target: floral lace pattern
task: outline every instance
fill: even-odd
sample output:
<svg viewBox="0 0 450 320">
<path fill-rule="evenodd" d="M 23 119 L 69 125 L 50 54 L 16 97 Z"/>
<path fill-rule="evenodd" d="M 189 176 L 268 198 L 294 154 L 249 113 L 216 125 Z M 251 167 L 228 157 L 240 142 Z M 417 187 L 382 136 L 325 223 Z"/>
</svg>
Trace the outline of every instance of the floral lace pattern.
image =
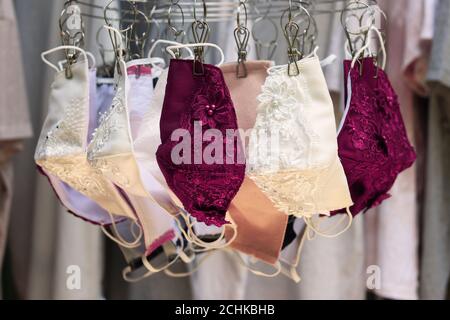
<svg viewBox="0 0 450 320">
<path fill-rule="evenodd" d="M 249 172 L 256 171 L 274 172 L 280 169 L 315 167 L 309 154 L 313 144 L 319 143 L 319 138 L 310 124 L 305 109 L 311 107 L 308 89 L 304 78 L 301 74 L 293 80 L 283 73 L 268 76 L 262 88 L 262 92 L 258 97 L 260 103 L 254 128 L 249 142 Z M 273 141 L 279 144 L 276 152 L 271 152 L 276 147 L 270 143 Z"/>
<path fill-rule="evenodd" d="M 99 117 L 99 126 L 94 131 L 91 142 L 88 149 L 87 157 L 90 165 L 99 170 L 105 175 L 109 177 L 114 177 L 113 181 L 117 183 L 120 187 L 125 188 L 130 187 L 130 182 L 127 176 L 123 174 L 119 167 L 114 162 L 109 160 L 108 157 L 101 157 L 101 153 L 103 152 L 106 145 L 114 138 L 114 134 L 120 130 L 124 130 L 125 125 L 122 120 L 126 111 L 124 104 L 124 92 L 123 88 L 119 86 L 116 92 L 116 94 L 109 109 Z"/>
<path fill-rule="evenodd" d="M 46 133 L 46 137 L 39 140 L 36 150 L 36 159 L 45 159 L 53 157 L 60 157 L 69 154 L 76 154 L 82 151 L 84 143 L 82 136 L 83 131 L 85 127 L 86 119 L 83 115 L 83 105 L 88 103 L 86 98 L 72 98 L 69 104 L 63 111 L 61 118 L 51 130 Z"/>
<path fill-rule="evenodd" d="M 398 174 L 412 165 L 416 157 L 414 150 L 408 139 L 396 95 L 385 73 L 374 65 L 372 58 L 365 58 L 362 63 L 364 72 L 362 76 L 359 75 L 359 67 L 355 67 L 350 73 L 351 85 L 351 99 L 347 115 L 338 137 L 339 153 L 346 174 L 354 204 L 350 209 L 353 215 L 378 205 L 384 200 L 390 197 L 388 193 L 395 181 Z M 344 67 L 346 75 L 350 70 L 350 61 L 345 61 Z"/>
<path fill-rule="evenodd" d="M 310 217 L 316 214 L 329 214 L 329 210 L 325 210 L 315 199 L 318 190 L 321 190 L 319 177 L 326 174 L 327 168 L 315 170 L 281 170 L 275 173 L 255 174 L 249 175 L 274 204 L 275 207 L 286 214 L 301 217 Z"/>
<path fill-rule="evenodd" d="M 219 226 L 228 223 L 225 219 L 225 215 L 231 201 L 236 194 L 243 181 L 245 173 L 245 164 L 229 163 L 226 158 L 231 156 L 236 160 L 239 140 L 234 138 L 233 150 L 232 154 L 223 152 L 223 164 L 216 163 L 208 164 L 203 161 L 199 164 L 174 164 L 171 158 L 172 149 L 179 142 L 169 141 L 163 141 L 156 152 L 158 164 L 169 186 L 179 198 L 188 212 L 199 221 L 209 225 Z M 224 146 L 224 151 L 227 143 L 226 129 L 237 129 L 237 119 L 229 92 L 226 86 L 220 69 L 208 64 L 204 64 L 205 75 L 201 77 L 192 77 L 192 61 L 184 60 L 172 60 L 166 88 L 170 86 L 172 79 L 170 73 L 177 74 L 178 79 L 192 79 L 196 87 L 189 97 L 185 97 L 166 91 L 162 116 L 168 116 L 167 112 L 172 112 L 171 107 L 182 102 L 186 107 L 180 115 L 172 114 L 177 120 L 180 128 L 186 129 L 194 138 L 194 121 L 202 121 L 202 131 L 212 128 L 220 131 L 224 137 L 222 142 Z M 204 142 L 200 148 L 195 149 L 193 138 L 191 140 L 193 153 L 198 153 L 202 154 L 209 142 Z M 183 68 L 183 64 L 190 64 L 190 68 Z M 165 123 L 161 121 L 161 127 Z"/>
<path fill-rule="evenodd" d="M 320 138 L 312 126 L 307 112 L 308 108 L 317 107 L 312 102 L 305 76 L 301 73 L 296 77 L 290 77 L 286 75 L 286 70 L 282 72 L 271 74 L 267 79 L 258 98 L 260 102 L 255 125 L 249 144 L 249 157 L 248 174 L 270 199 L 278 209 L 286 214 L 302 217 L 309 217 L 315 214 L 329 214 L 329 209 L 316 202 L 317 193 L 323 190 L 321 184 L 323 178 L 332 167 L 330 163 L 328 166 L 322 166 L 315 162 L 312 152 L 313 145 L 320 143 Z M 267 140 L 279 141 L 277 147 L 270 144 Z"/>
</svg>

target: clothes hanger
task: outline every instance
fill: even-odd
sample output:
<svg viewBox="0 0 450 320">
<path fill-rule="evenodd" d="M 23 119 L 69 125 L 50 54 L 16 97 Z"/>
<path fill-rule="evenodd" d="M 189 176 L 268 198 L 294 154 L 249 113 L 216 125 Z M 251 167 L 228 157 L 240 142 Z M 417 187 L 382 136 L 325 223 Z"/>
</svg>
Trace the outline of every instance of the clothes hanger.
<svg viewBox="0 0 450 320">
<path fill-rule="evenodd" d="M 298 23 L 294 21 L 292 1 L 290 0 L 288 9 L 281 15 L 280 21 L 283 21 L 284 14 L 287 12 L 288 16 L 288 21 L 284 27 L 284 35 L 286 39 L 288 46 L 287 52 L 288 58 L 288 66 L 287 70 L 289 76 L 295 76 L 299 75 L 300 71 L 298 66 L 297 61 L 303 58 L 304 54 L 304 48 L 305 36 L 310 28 L 311 22 L 311 17 L 307 9 L 299 1 L 296 5 L 298 6 L 295 8 L 301 11 L 305 14 L 307 25 L 300 34 L 300 27 Z M 295 68 L 292 68 L 294 64 Z M 300 37 L 301 43 L 299 40 Z"/>
<path fill-rule="evenodd" d="M 201 20 L 197 19 L 196 8 L 196 0 L 194 0 L 193 15 L 194 20 L 191 25 L 191 28 L 194 40 L 194 44 L 198 44 L 193 46 L 194 55 L 193 72 L 194 75 L 203 75 L 204 73 L 203 60 L 204 62 L 204 45 L 197 45 L 200 44 L 206 43 L 209 37 L 210 29 L 208 23 L 206 22 L 207 14 L 207 8 L 205 0 L 202 0 L 203 10 L 203 16 Z"/>
<path fill-rule="evenodd" d="M 247 27 L 247 9 L 245 0 L 240 0 L 239 5 L 236 16 L 236 27 L 234 30 L 234 36 L 237 48 L 237 53 L 238 55 L 236 69 L 236 78 L 243 78 L 247 77 L 247 69 L 245 64 L 247 57 L 247 49 L 250 33 L 249 29 Z M 244 15 L 244 19 L 243 23 L 240 22 L 241 10 Z"/>
<path fill-rule="evenodd" d="M 77 61 L 80 51 L 70 47 L 74 47 L 83 48 L 85 36 L 84 29 L 84 24 L 81 15 L 81 10 L 77 2 L 73 0 L 69 0 L 64 3 L 64 7 L 60 15 L 58 22 L 60 33 L 61 44 L 65 46 L 64 52 L 66 64 L 65 67 L 65 75 L 68 80 L 73 77 L 71 66 Z"/>
<path fill-rule="evenodd" d="M 263 15 L 261 15 L 259 9 L 256 7 L 252 8 L 256 11 L 257 18 L 253 22 L 251 34 L 253 39 L 255 43 L 256 55 L 258 59 L 265 59 L 270 60 L 272 59 L 278 45 L 277 41 L 279 32 L 276 24 L 269 16 L 272 6 L 271 1 L 267 1 L 269 5 L 267 9 Z M 255 31 L 260 28 L 266 31 L 263 33 L 269 33 L 263 28 L 264 24 L 266 27 L 270 26 L 273 31 L 274 35 L 273 40 L 265 41 L 256 35 L 259 33 Z M 263 55 L 263 51 L 267 51 L 267 55 Z"/>
</svg>

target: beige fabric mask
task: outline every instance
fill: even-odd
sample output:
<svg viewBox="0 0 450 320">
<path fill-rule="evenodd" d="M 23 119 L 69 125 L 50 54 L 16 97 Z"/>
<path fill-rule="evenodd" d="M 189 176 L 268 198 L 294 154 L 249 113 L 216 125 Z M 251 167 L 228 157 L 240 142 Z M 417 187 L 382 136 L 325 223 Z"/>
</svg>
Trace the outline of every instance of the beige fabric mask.
<svg viewBox="0 0 450 320">
<path fill-rule="evenodd" d="M 43 126 L 36 149 L 35 156 L 36 163 L 49 175 L 55 176 L 80 193 L 93 200 L 110 214 L 129 218 L 135 220 L 135 215 L 113 184 L 103 178 L 100 172 L 89 165 L 86 151 L 89 120 L 89 98 L 88 63 L 87 56 L 84 50 L 74 47 L 81 52 L 80 60 L 72 65 L 72 78 L 67 79 L 63 70 L 59 70 L 56 66 L 52 67 L 58 71 L 52 84 L 50 93 L 48 113 Z M 81 217 L 102 225 L 111 223 L 115 219 L 111 216 L 96 216 L 85 213 L 87 217 Z M 67 48 L 63 46 L 45 52 L 42 56 L 45 62 L 49 62 L 44 57 L 53 52 Z"/>
<path fill-rule="evenodd" d="M 249 146 L 249 159 L 247 163 L 248 173 L 255 182 L 273 202 L 275 206 L 286 214 L 305 218 L 305 222 L 319 234 L 327 236 L 327 234 L 318 231 L 311 223 L 312 217 L 320 214 L 329 215 L 330 211 L 351 206 L 352 201 L 344 172 L 337 153 L 336 129 L 332 103 L 318 57 L 313 55 L 296 62 L 300 72 L 297 76 L 288 76 L 287 66 L 279 66 L 269 69 L 269 74 L 262 89 L 263 93 L 258 98 L 260 103 L 254 129 L 251 136 Z M 350 216 L 346 229 L 351 225 L 351 215 Z"/>
<path fill-rule="evenodd" d="M 269 263 L 274 264 L 278 259 L 283 241 L 287 222 L 287 216 L 280 212 L 252 180 L 246 177 L 237 194 L 230 205 L 229 213 L 237 225 L 237 235 L 235 240 L 231 243 L 231 247 Z M 246 130 L 252 129 L 255 124 L 258 104 L 257 97 L 261 92 L 261 88 L 267 76 L 267 70 L 273 63 L 269 61 L 247 61 L 246 65 L 248 73 L 246 78 L 236 78 L 236 63 L 232 63 L 221 66 L 224 77 L 231 94 L 238 120 L 239 129 Z M 242 137 L 246 147 L 249 140 Z"/>
</svg>

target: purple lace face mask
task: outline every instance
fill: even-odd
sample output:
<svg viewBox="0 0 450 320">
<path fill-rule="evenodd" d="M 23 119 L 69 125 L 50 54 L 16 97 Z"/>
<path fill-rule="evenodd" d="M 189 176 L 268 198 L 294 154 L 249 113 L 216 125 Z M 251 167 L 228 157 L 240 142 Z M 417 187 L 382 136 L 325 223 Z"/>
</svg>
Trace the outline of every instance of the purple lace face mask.
<svg viewBox="0 0 450 320">
<path fill-rule="evenodd" d="M 203 75 L 193 75 L 193 61 L 172 59 L 170 64 L 160 125 L 161 144 L 156 153 L 158 164 L 165 178 L 168 185 L 181 202 L 187 211 L 200 222 L 210 225 L 222 226 L 227 223 L 225 216 L 230 203 L 243 181 L 245 173 L 245 161 L 238 160 L 238 149 L 241 143 L 235 135 L 227 136 L 227 129 L 237 130 L 237 119 L 231 98 L 220 69 L 212 65 L 202 64 Z M 175 163 L 173 156 L 182 157 L 183 161 Z M 214 162 L 210 164 L 204 155 L 212 156 Z M 218 149 L 211 150 L 211 140 Z M 180 150 L 181 144 L 190 147 Z"/>
<path fill-rule="evenodd" d="M 388 193 L 395 181 L 398 174 L 412 165 L 416 158 L 416 154 L 408 139 L 396 95 L 385 72 L 374 64 L 373 58 L 363 58 L 351 68 L 352 61 L 344 61 L 345 85 L 347 89 L 346 96 L 346 108 L 339 132 L 338 139 L 338 152 L 346 174 L 354 204 L 350 209 L 353 215 L 378 205 L 384 200 L 390 197 Z"/>
</svg>

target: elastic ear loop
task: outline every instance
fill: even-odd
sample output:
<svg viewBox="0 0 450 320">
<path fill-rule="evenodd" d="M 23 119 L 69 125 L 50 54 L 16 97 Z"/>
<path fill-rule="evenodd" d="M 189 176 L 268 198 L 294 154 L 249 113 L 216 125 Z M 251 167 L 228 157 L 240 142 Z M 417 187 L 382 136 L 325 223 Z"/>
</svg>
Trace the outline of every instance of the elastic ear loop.
<svg viewBox="0 0 450 320">
<path fill-rule="evenodd" d="M 376 27 L 372 26 L 369 29 L 366 44 L 358 50 L 353 59 L 351 64 L 351 68 L 353 68 L 355 63 L 358 58 L 365 50 L 370 48 L 371 41 L 370 32 L 373 31 L 376 33 L 380 42 L 380 46 L 382 50 L 383 58 L 382 67 L 383 71 L 385 69 L 386 61 L 386 51 L 382 37 L 381 33 L 379 31 Z"/>
<path fill-rule="evenodd" d="M 312 240 L 312 237 L 310 237 L 309 232 L 307 225 L 305 225 L 302 231 L 302 233 L 299 245 L 297 249 L 296 255 L 295 258 L 294 263 L 290 264 L 292 263 L 284 262 L 290 266 L 289 270 L 286 270 L 288 269 L 282 267 L 281 272 L 281 273 L 290 278 L 295 282 L 298 283 L 302 280 L 298 273 L 297 268 L 300 262 L 301 254 L 302 251 L 304 246 L 305 240 L 305 239 Z"/>
<path fill-rule="evenodd" d="M 167 47 L 166 50 L 172 57 L 172 58 L 176 59 L 176 56 L 173 50 L 184 48 L 197 47 L 212 47 L 218 50 L 220 54 L 221 59 L 217 66 L 219 66 L 223 64 L 225 59 L 223 51 L 218 45 L 211 43 L 193 43 L 191 44 L 182 44 L 170 46 Z"/>
<path fill-rule="evenodd" d="M 275 268 L 275 271 L 272 273 L 265 273 L 265 272 L 254 269 L 245 261 L 240 253 L 234 250 L 231 250 L 231 252 L 235 258 L 235 260 L 249 271 L 254 274 L 258 276 L 260 276 L 268 278 L 272 278 L 278 276 L 282 271 L 282 267 L 279 261 L 277 261 L 275 265 L 271 265 L 265 262 L 261 261 L 259 262 L 261 263 Z"/>
<path fill-rule="evenodd" d="M 88 59 L 88 67 L 91 68 L 95 68 L 96 66 L 96 61 L 95 57 L 91 52 L 87 51 L 85 51 L 86 54 L 88 58 L 92 59 L 91 60 L 92 64 L 93 65 L 89 66 L 89 59 Z M 59 69 L 61 70 L 65 67 L 63 67 L 63 63 L 67 63 L 67 60 L 62 60 L 58 62 Z"/>
<path fill-rule="evenodd" d="M 335 229 L 342 224 L 343 221 L 345 221 L 345 216 L 341 218 L 338 222 L 331 227 L 326 230 L 320 231 L 317 229 L 312 220 L 312 218 L 307 218 L 305 217 L 303 218 L 308 228 L 315 232 L 317 234 L 324 237 L 329 238 L 333 238 L 338 236 L 342 234 L 348 230 L 352 224 L 353 219 L 353 215 L 351 213 L 348 206 L 347 208 L 346 206 L 346 215 L 349 217 L 348 222 L 344 229 L 336 233 L 332 234 L 327 233 L 327 232 Z M 329 218 L 325 218 L 323 219 L 327 219 Z"/>
<path fill-rule="evenodd" d="M 152 46 L 149 50 L 148 54 L 148 58 L 150 58 L 154 50 L 158 44 L 163 43 L 161 44 L 178 45 L 182 45 L 182 43 L 177 42 L 163 39 L 159 39 L 155 41 Z M 189 54 L 189 58 L 193 59 L 194 57 L 193 51 L 188 47 L 185 47 Z"/>
<path fill-rule="evenodd" d="M 131 242 L 126 241 L 120 234 L 120 233 L 117 228 L 116 223 L 113 216 L 109 211 L 108 213 L 112 221 L 111 224 L 114 231 L 117 236 L 117 238 L 114 236 L 102 225 L 100 227 L 103 233 L 110 239 L 123 247 L 128 248 L 134 248 L 139 246 L 143 233 L 141 226 L 137 224 L 133 221 L 133 224 L 137 225 L 139 229 L 138 237 L 133 241 Z M 135 233 L 131 228 L 131 232 L 134 236 L 136 234 Z M 134 227 L 133 226 L 132 224 L 130 228 Z"/>
<path fill-rule="evenodd" d="M 172 271 L 168 268 L 164 270 L 164 273 L 169 276 L 177 278 L 185 277 L 190 276 L 197 271 L 198 271 L 199 267 L 203 264 L 206 259 L 210 257 L 213 251 L 208 251 L 204 253 L 204 254 L 199 260 L 196 264 L 194 268 L 187 272 L 183 272 L 177 273 Z M 190 261 L 186 263 L 191 263 L 195 260 L 193 259 Z"/>
<path fill-rule="evenodd" d="M 70 49 L 78 51 L 83 55 L 86 61 L 89 61 L 87 57 L 87 55 L 86 51 L 78 47 L 74 46 L 67 45 L 63 45 L 48 50 L 41 53 L 41 57 L 42 61 L 53 69 L 57 72 L 61 72 L 62 70 L 48 60 L 46 57 L 49 54 L 58 51 L 62 49 Z M 95 59 L 94 57 L 94 61 L 95 63 Z"/>
<path fill-rule="evenodd" d="M 226 247 L 236 239 L 237 235 L 237 227 L 235 223 L 231 217 L 229 217 L 231 223 L 224 226 L 220 235 L 218 239 L 212 242 L 205 242 L 197 237 L 193 228 L 194 225 L 199 222 L 196 221 L 191 223 L 188 215 L 181 209 L 178 214 L 182 217 L 188 229 L 187 233 L 181 226 L 179 221 L 176 222 L 180 225 L 180 230 L 189 242 L 193 243 L 202 248 L 199 249 L 192 249 L 196 252 L 202 252 L 214 249 L 221 249 Z M 233 231 L 233 235 L 230 240 L 224 243 L 219 244 L 225 237 L 225 228 L 230 227 Z"/>
<path fill-rule="evenodd" d="M 134 278 L 128 276 L 132 271 L 130 266 L 125 267 L 122 271 L 122 276 L 124 280 L 131 283 L 138 282 L 147 277 L 162 271 L 164 271 L 172 265 L 180 258 L 184 261 L 188 261 L 189 262 L 193 260 L 193 258 L 187 256 L 183 251 L 184 247 L 182 245 L 181 250 L 177 247 L 177 254 L 173 260 L 168 262 L 167 264 L 162 267 L 157 268 L 153 266 L 148 260 L 145 254 L 141 256 L 141 260 L 144 266 L 148 271 L 142 275 Z M 180 234 L 176 232 L 176 237 L 183 245 L 183 240 Z"/>
</svg>

